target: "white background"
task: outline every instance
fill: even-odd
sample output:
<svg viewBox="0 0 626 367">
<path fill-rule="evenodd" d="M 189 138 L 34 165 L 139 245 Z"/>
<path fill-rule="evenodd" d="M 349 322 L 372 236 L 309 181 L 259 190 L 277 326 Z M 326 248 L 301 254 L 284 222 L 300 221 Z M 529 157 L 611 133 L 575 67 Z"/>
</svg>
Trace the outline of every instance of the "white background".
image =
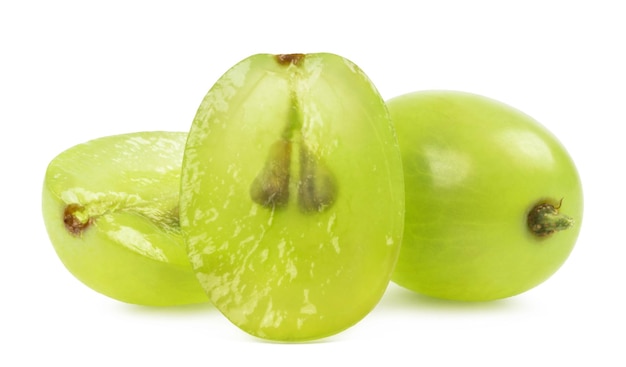
<svg viewBox="0 0 626 367">
<path fill-rule="evenodd" d="M 0 366 L 48 365 L 87 366 L 287 365 L 360 365 L 364 363 L 427 366 L 563 366 L 576 362 L 586 366 L 626 366 L 626 301 L 625 182 L 624 178 L 626 103 L 626 12 L 621 1 L 366 1 L 350 3 L 339 1 L 145 1 L 9 1 L 0 2 L 0 116 L 2 249 L 0 253 Z M 144 308 L 117 303 L 86 288 L 65 270 L 48 240 L 40 214 L 41 187 L 47 163 L 65 148 L 101 136 L 143 130 L 188 130 L 199 103 L 214 81 L 233 64 L 254 53 L 334 52 L 353 60 L 369 75 L 385 99 L 414 90 L 457 89 L 496 98 L 530 114 L 558 136 L 578 165 L 585 191 L 585 219 L 577 246 L 564 266 L 549 281 L 521 295 L 498 302 L 463 304 L 428 299 L 391 286 L 377 308 L 360 323 L 339 335 L 317 342 L 291 345 L 260 341 L 235 328 L 213 307 Z"/>
</svg>

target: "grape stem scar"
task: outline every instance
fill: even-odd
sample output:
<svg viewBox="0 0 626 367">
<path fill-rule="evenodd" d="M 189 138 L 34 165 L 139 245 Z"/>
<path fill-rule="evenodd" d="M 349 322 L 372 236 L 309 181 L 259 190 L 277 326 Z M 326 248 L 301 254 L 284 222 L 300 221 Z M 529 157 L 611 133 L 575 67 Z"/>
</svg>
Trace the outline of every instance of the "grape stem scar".
<svg viewBox="0 0 626 367">
<path fill-rule="evenodd" d="M 538 237 L 548 237 L 556 232 L 565 230 L 573 226 L 574 220 L 570 217 L 559 212 L 563 200 L 562 198 L 558 205 L 553 205 L 546 202 L 542 202 L 534 206 L 529 213 L 527 221 L 528 227 L 532 234 Z"/>
</svg>

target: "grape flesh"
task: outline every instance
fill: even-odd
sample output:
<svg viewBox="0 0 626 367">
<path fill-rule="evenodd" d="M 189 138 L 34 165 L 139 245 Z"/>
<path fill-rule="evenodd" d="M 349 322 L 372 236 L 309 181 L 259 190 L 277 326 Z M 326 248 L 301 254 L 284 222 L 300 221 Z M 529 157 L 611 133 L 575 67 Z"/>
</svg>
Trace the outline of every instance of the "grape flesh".
<svg viewBox="0 0 626 367">
<path fill-rule="evenodd" d="M 403 223 L 404 199 L 401 160 L 393 128 L 383 101 L 371 82 L 357 66 L 340 56 L 329 54 L 310 54 L 274 55 L 260 54 L 245 59 L 226 72 L 207 94 L 196 115 L 185 150 L 181 195 L 181 223 L 194 269 L 210 299 L 230 321 L 246 332 L 265 339 L 291 341 L 316 339 L 335 334 L 351 326 L 361 319 L 377 304 L 388 284 L 399 250 Z"/>
</svg>

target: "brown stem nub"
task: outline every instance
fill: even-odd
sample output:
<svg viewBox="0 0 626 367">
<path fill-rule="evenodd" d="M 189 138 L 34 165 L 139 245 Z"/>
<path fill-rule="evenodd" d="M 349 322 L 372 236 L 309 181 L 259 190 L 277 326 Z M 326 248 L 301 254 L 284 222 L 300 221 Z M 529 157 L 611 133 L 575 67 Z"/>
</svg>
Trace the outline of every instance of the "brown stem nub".
<svg viewBox="0 0 626 367">
<path fill-rule="evenodd" d="M 85 220 L 81 220 L 81 218 L 76 214 L 84 209 L 81 205 L 77 204 L 69 204 L 65 208 L 63 216 L 63 220 L 66 228 L 72 235 L 76 236 L 80 236 L 82 232 L 88 228 L 92 222 L 91 218 Z"/>
<path fill-rule="evenodd" d="M 305 54 L 300 53 L 297 53 L 293 54 L 281 54 L 275 55 L 277 62 L 282 65 L 288 65 L 292 64 L 296 65 L 300 62 L 305 58 Z"/>
<path fill-rule="evenodd" d="M 565 230 L 573 226 L 574 222 L 572 218 L 560 213 L 559 210 L 561 205 L 555 206 L 546 202 L 542 202 L 531 209 L 529 213 L 527 222 L 529 230 L 536 236 L 541 237 L 545 237 L 559 231 Z"/>
</svg>

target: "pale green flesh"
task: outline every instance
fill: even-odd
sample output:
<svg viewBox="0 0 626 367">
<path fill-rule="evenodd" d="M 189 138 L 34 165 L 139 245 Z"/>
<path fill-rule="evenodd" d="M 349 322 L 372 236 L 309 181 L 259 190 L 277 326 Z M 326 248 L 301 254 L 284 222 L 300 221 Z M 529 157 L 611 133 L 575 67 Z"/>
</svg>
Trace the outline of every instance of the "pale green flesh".
<svg viewBox="0 0 626 367">
<path fill-rule="evenodd" d="M 190 132 L 183 165 L 181 200 L 181 224 L 187 240 L 190 258 L 200 280 L 213 303 L 236 325 L 253 335 L 275 340 L 307 340 L 334 334 L 356 323 L 374 307 L 384 292 L 397 257 L 402 231 L 404 198 L 400 155 L 385 106 L 370 82 L 357 67 L 340 57 L 328 54 L 311 54 L 297 66 L 280 65 L 272 55 L 256 55 L 241 62 L 223 76 L 205 97 Z M 273 209 L 251 200 L 250 187 L 267 161 L 270 149 L 280 138 L 287 138 L 292 145 L 288 199 L 284 207 Z M 302 182 L 300 152 L 305 148 L 332 174 L 336 188 L 334 202 L 320 211 L 303 212 L 297 188 Z"/>
<path fill-rule="evenodd" d="M 581 186 L 575 166 L 566 151 L 548 131 L 525 114 L 492 100 L 465 93 L 442 91 L 431 91 L 404 95 L 388 101 L 388 107 L 397 130 L 405 169 L 406 199 L 406 223 L 402 250 L 393 278 L 397 284 L 434 297 L 463 300 L 488 300 L 508 297 L 530 289 L 547 279 L 563 264 L 574 246 L 581 225 L 583 205 Z M 557 206 L 562 198 L 560 212 L 574 219 L 573 227 L 542 238 L 533 235 L 527 228 L 527 214 L 534 205 L 546 200 Z"/>
<path fill-rule="evenodd" d="M 77 278 L 93 289 L 108 296 L 125 302 L 149 305 L 170 305 L 203 302 L 207 300 L 193 273 L 187 257 L 178 221 L 178 197 L 182 157 L 186 133 L 145 132 L 97 139 L 68 149 L 54 158 L 47 169 L 43 193 L 43 209 L 44 219 L 52 244 L 63 263 Z M 76 203 L 84 208 L 75 216 L 85 223 L 91 218 L 91 223 L 80 233 L 72 234 L 64 224 L 64 213 L 67 206 Z"/>
</svg>

